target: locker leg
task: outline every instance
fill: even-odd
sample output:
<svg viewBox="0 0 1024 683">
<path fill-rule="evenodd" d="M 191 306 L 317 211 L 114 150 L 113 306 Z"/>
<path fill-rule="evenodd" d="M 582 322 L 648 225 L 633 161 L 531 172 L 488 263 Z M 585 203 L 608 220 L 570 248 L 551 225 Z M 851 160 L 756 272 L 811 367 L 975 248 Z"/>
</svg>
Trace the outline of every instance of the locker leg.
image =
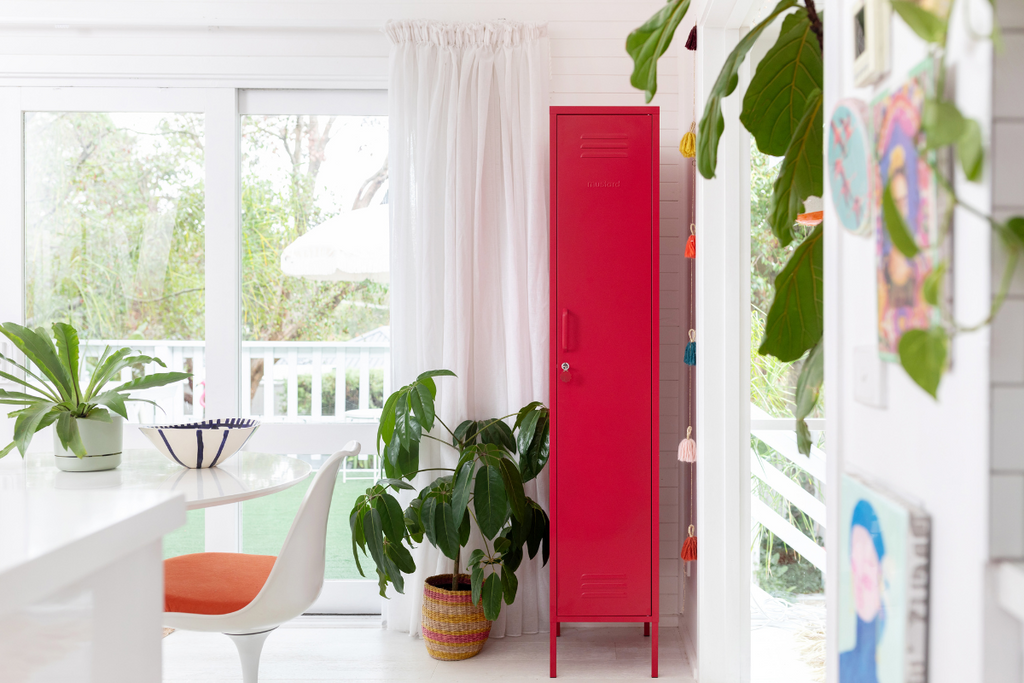
<svg viewBox="0 0 1024 683">
<path fill-rule="evenodd" d="M 644 636 L 648 638 L 651 634 L 650 633 L 650 622 L 644 622 Z"/>
<path fill-rule="evenodd" d="M 556 637 L 560 637 L 561 635 L 561 622 L 557 622 L 555 626 L 555 631 Z"/>
<path fill-rule="evenodd" d="M 549 657 L 550 663 L 550 678 L 556 678 L 557 676 L 556 670 L 557 654 L 557 641 L 556 639 L 561 626 L 556 622 L 551 624 L 550 633 L 550 653 Z"/>
<path fill-rule="evenodd" d="M 658 623 L 654 621 L 651 625 L 652 635 L 651 633 L 652 659 L 652 671 L 651 678 L 658 678 Z"/>
</svg>

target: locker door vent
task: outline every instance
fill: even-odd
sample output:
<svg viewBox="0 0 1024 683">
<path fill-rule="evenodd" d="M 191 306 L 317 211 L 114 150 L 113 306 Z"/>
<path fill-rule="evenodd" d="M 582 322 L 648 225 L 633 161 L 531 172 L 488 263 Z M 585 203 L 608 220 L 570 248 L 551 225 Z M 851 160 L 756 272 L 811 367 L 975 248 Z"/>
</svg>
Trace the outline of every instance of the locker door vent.
<svg viewBox="0 0 1024 683">
<path fill-rule="evenodd" d="M 580 136 L 581 140 L 581 158 L 623 158 L 628 157 L 628 137 L 624 134 L 588 134 Z"/>
<path fill-rule="evenodd" d="M 609 598 L 626 598 L 626 574 L 581 574 L 581 597 L 594 599 Z"/>
</svg>

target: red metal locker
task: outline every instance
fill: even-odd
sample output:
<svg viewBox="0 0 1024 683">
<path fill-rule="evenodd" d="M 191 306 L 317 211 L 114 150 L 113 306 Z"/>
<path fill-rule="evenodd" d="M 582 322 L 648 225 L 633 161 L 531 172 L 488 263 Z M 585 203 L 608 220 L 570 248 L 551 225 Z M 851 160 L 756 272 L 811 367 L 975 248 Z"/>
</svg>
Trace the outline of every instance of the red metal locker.
<svg viewBox="0 0 1024 683">
<path fill-rule="evenodd" d="M 658 342 L 659 229 L 658 208 L 659 119 L 657 107 L 551 107 L 551 493 L 551 677 L 556 675 L 557 636 L 560 622 L 643 622 L 652 636 L 652 677 L 657 677 L 658 577 Z"/>
</svg>

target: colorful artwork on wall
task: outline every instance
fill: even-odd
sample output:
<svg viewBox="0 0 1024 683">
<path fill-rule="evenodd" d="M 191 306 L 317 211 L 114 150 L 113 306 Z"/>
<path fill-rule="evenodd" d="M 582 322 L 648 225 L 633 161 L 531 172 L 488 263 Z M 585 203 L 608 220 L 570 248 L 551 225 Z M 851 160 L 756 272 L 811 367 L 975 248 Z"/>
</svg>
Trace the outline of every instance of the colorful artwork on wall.
<svg viewBox="0 0 1024 683">
<path fill-rule="evenodd" d="M 872 126 L 874 134 L 875 180 L 873 189 L 876 239 L 879 349 L 883 359 L 897 362 L 899 341 L 906 330 L 929 328 L 940 313 L 925 301 L 922 291 L 924 279 L 932 271 L 937 241 L 937 200 L 936 183 L 927 159 L 917 152 L 922 141 L 921 118 L 924 103 L 931 86 L 931 61 L 920 68 L 900 87 L 879 97 L 872 105 Z M 883 191 L 887 183 L 891 184 L 892 195 L 921 252 L 909 260 L 893 245 L 885 228 L 881 208 Z"/>
<path fill-rule="evenodd" d="M 927 640 L 930 544 L 930 518 L 924 511 L 849 474 L 843 474 L 840 510 L 838 641 L 840 683 L 927 683 Z"/>
<path fill-rule="evenodd" d="M 872 158 L 871 138 L 866 123 L 866 106 L 860 100 L 844 99 L 837 103 L 829 125 L 828 136 L 827 170 L 832 201 L 841 224 L 849 232 L 862 235 L 870 234 L 872 226 L 874 195 L 872 191 L 876 176 Z"/>
</svg>

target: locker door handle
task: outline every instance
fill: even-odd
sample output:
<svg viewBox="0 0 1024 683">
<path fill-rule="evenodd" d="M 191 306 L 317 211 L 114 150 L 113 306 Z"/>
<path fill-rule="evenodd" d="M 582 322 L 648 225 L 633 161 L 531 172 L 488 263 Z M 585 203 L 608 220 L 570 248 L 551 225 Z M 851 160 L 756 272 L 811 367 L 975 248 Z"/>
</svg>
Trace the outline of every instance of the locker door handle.
<svg viewBox="0 0 1024 683">
<path fill-rule="evenodd" d="M 569 333 L 568 329 L 569 313 L 568 309 L 563 309 L 562 315 L 561 336 L 561 343 L 562 351 L 567 351 L 569 344 Z"/>
</svg>

